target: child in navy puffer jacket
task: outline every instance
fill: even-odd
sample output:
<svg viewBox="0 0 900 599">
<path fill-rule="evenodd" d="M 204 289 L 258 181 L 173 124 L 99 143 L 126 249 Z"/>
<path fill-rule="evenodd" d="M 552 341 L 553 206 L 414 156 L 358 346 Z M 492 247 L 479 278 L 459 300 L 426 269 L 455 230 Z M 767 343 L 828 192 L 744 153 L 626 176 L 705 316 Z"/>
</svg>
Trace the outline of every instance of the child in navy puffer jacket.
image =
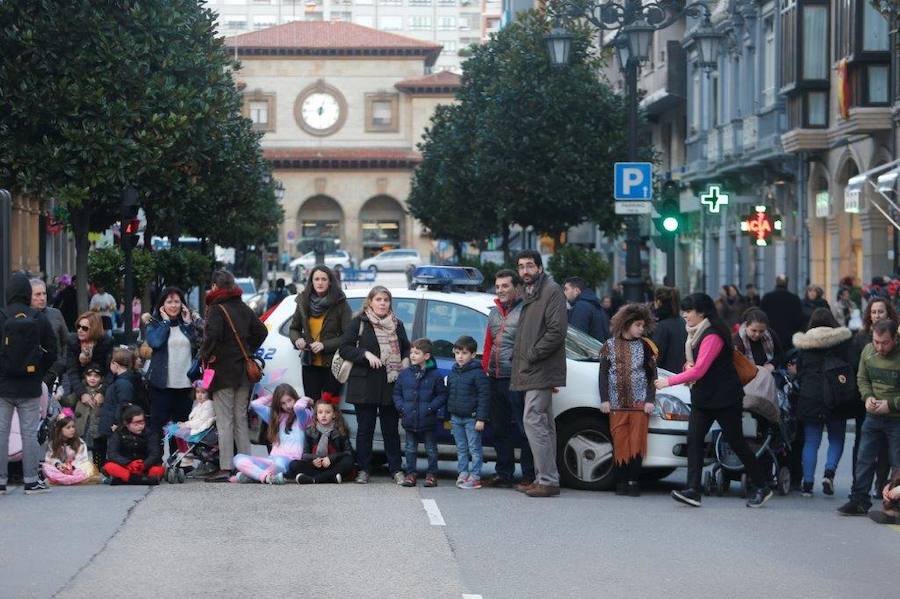
<svg viewBox="0 0 900 599">
<path fill-rule="evenodd" d="M 442 378 L 432 357 L 432 344 L 430 340 L 422 338 L 412 342 L 409 358 L 412 365 L 400 373 L 393 390 L 393 401 L 402 418 L 402 423 L 406 433 L 405 451 L 406 455 L 406 475 L 401 485 L 407 487 L 414 487 L 417 481 L 416 468 L 417 449 L 420 442 L 424 444 L 428 460 L 428 467 L 424 486 L 429 487 L 437 486 L 438 455 L 435 430 L 443 415 L 448 395 Z"/>
<path fill-rule="evenodd" d="M 481 489 L 481 470 L 483 459 L 481 436 L 490 413 L 490 384 L 480 362 L 473 359 L 477 350 L 477 343 L 471 336 L 461 336 L 454 345 L 454 354 L 456 362 L 447 380 L 447 409 L 451 419 L 451 430 L 457 446 L 458 462 L 458 472 L 457 487 L 467 489 Z"/>
</svg>

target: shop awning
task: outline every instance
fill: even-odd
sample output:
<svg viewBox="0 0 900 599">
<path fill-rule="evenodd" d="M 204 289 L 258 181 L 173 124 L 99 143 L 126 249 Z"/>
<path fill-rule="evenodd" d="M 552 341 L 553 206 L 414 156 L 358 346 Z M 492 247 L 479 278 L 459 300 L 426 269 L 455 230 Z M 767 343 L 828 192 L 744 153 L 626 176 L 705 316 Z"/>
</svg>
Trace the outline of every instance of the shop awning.
<svg viewBox="0 0 900 599">
<path fill-rule="evenodd" d="M 845 212 L 858 213 L 860 206 L 860 199 L 863 189 L 867 183 L 876 191 L 878 196 L 890 206 L 887 210 L 883 207 L 873 198 L 871 205 L 881 213 L 896 229 L 900 230 L 900 226 L 895 219 L 895 215 L 900 212 L 900 208 L 889 194 L 896 194 L 898 181 L 900 177 L 900 160 L 895 160 L 850 178 L 845 188 L 844 195 Z M 895 213 L 890 215 L 889 211 Z"/>
</svg>

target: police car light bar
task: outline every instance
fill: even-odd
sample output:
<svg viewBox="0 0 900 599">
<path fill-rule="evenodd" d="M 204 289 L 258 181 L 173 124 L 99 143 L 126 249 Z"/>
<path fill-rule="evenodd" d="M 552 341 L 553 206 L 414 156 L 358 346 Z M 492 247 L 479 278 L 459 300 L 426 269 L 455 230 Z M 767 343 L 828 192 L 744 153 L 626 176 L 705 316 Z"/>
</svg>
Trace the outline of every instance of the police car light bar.
<svg viewBox="0 0 900 599">
<path fill-rule="evenodd" d="M 484 277 L 478 269 L 471 267 L 439 266 L 420 266 L 415 269 L 412 279 L 412 284 L 433 287 L 443 287 L 447 288 L 460 287 L 467 287 L 474 288 L 478 287 L 483 283 Z"/>
</svg>

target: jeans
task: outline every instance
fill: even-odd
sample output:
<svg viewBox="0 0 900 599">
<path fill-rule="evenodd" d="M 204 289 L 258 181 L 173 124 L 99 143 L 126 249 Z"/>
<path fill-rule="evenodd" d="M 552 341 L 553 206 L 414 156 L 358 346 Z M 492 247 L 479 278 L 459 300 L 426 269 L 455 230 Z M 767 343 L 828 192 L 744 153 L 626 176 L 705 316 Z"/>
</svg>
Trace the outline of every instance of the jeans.
<svg viewBox="0 0 900 599">
<path fill-rule="evenodd" d="M 494 439 L 494 445 L 497 456 L 495 472 L 499 478 L 512 481 L 514 477 L 515 465 L 515 459 L 512 435 L 514 425 L 518 428 L 520 434 L 525 441 L 522 445 L 520 452 L 520 457 L 523 479 L 534 480 L 534 463 L 530 448 L 525 436 L 523 419 L 524 411 L 524 397 L 522 392 L 509 390 L 510 378 L 490 378 L 491 386 L 491 423 Z"/>
<path fill-rule="evenodd" d="M 0 485 L 6 485 L 8 480 L 9 440 L 14 409 L 18 414 L 23 447 L 23 478 L 25 483 L 32 483 L 38 480 L 39 463 L 42 457 L 40 447 L 37 441 L 37 435 L 40 423 L 41 413 L 40 397 L 28 398 L 16 398 L 0 397 Z"/>
<path fill-rule="evenodd" d="M 357 428 L 356 441 L 357 459 L 360 470 L 368 473 L 371 469 L 372 449 L 376 418 L 380 421 L 380 426 L 383 438 L 385 452 L 387 457 L 389 470 L 392 475 L 402 471 L 399 431 L 399 414 L 393 404 L 356 404 Z"/>
<path fill-rule="evenodd" d="M 687 480 L 688 488 L 700 491 L 705 449 L 705 438 L 714 421 L 718 422 L 726 441 L 741 461 L 755 487 L 764 487 L 768 482 L 764 466 L 751 451 L 742 433 L 742 410 L 740 406 L 718 409 L 706 409 L 693 406 L 690 414 L 688 434 L 688 471 Z"/>
<path fill-rule="evenodd" d="M 871 414 L 867 414 L 862 427 L 860 443 L 856 466 L 856 475 L 850 497 L 852 501 L 867 507 L 871 506 L 869 495 L 876 469 L 876 462 L 879 452 L 880 444 L 886 442 L 888 446 L 890 464 L 895 468 L 900 467 L 900 418 Z"/>
<path fill-rule="evenodd" d="M 475 430 L 476 422 L 474 417 L 451 416 L 451 431 L 456 443 L 458 461 L 457 468 L 458 474 L 469 474 L 472 478 L 480 479 L 483 462 L 483 452 L 480 432 Z"/>
<path fill-rule="evenodd" d="M 548 389 L 531 390 L 525 391 L 524 404 L 524 427 L 533 456 L 536 473 L 534 482 L 541 485 L 559 487 L 559 474 L 556 459 L 557 440 L 555 422 L 552 413 L 552 389 Z"/>
<path fill-rule="evenodd" d="M 808 422 L 803 423 L 804 435 L 804 443 L 802 452 L 803 468 L 803 482 L 814 483 L 817 461 L 817 456 L 824 430 L 827 426 L 828 436 L 828 447 L 825 471 L 833 474 L 837 467 L 843 452 L 847 423 L 842 419 L 835 419 L 826 421 Z"/>
<path fill-rule="evenodd" d="M 438 451 L 437 444 L 435 440 L 435 434 L 433 430 L 425 431 L 406 431 L 405 442 L 406 474 L 415 475 L 417 470 L 417 449 L 420 442 L 424 444 L 428 461 L 427 474 L 434 475 L 438 474 Z"/>
</svg>

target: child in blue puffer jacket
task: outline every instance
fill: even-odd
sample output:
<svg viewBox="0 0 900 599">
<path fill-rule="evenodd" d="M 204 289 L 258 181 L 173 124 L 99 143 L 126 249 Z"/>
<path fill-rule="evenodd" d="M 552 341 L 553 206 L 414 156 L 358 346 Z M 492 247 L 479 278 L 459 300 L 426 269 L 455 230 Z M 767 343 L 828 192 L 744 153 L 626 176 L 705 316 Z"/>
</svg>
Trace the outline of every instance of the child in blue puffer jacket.
<svg viewBox="0 0 900 599">
<path fill-rule="evenodd" d="M 422 338 L 414 341 L 411 345 L 409 358 L 412 365 L 401 372 L 394 387 L 393 401 L 402 418 L 402 422 L 405 432 L 406 476 L 401 484 L 405 487 L 415 487 L 417 481 L 416 464 L 418 444 L 424 443 L 428 462 L 424 487 L 437 487 L 438 454 L 435 432 L 436 427 L 443 416 L 447 399 L 447 394 L 443 379 L 436 367 L 436 363 L 432 358 L 432 342 L 428 339 Z"/>
<path fill-rule="evenodd" d="M 458 472 L 457 487 L 465 489 L 481 489 L 481 470 L 483 462 L 482 431 L 489 418 L 490 406 L 490 383 L 479 361 L 473 359 L 477 351 L 477 343 L 471 336 L 461 336 L 454 345 L 455 364 L 447 379 L 447 408 L 451 421 L 451 430 L 457 446 L 458 464 Z"/>
</svg>

